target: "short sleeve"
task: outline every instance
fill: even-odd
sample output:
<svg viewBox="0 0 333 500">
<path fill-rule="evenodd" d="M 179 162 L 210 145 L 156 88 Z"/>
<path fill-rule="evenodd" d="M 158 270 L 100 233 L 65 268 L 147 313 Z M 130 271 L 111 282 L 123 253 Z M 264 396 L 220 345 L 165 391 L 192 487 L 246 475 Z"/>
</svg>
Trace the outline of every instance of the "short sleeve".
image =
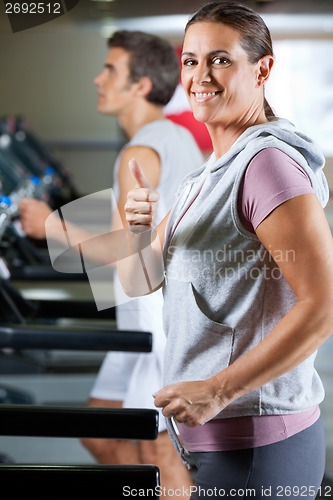
<svg viewBox="0 0 333 500">
<path fill-rule="evenodd" d="M 259 152 L 250 162 L 245 172 L 240 188 L 238 200 L 238 208 L 240 219 L 244 226 L 250 231 L 254 231 L 263 220 L 276 208 L 281 204 L 286 201 L 300 195 L 314 193 L 309 177 L 306 173 L 295 161 L 282 151 L 276 148 L 268 148 Z"/>
</svg>

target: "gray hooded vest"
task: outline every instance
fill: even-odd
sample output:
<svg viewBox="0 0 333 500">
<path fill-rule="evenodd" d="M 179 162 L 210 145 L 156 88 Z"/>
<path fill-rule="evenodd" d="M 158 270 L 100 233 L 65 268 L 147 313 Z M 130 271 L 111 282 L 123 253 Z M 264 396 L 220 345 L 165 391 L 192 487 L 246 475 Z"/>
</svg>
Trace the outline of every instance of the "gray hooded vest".
<svg viewBox="0 0 333 500">
<path fill-rule="evenodd" d="M 273 147 L 282 150 L 300 165 L 308 175 L 314 190 L 323 206 L 328 202 L 328 186 L 322 171 L 325 158 L 310 139 L 296 131 L 295 127 L 286 120 L 274 119 L 267 123 L 251 127 L 242 134 L 227 153 L 217 160 L 212 156 L 204 166 L 185 178 L 179 190 L 178 200 L 171 213 L 166 233 L 165 255 L 164 316 L 167 344 L 165 354 L 165 384 L 186 381 L 207 379 L 225 368 L 245 352 L 256 346 L 294 305 L 296 300 L 294 293 L 284 279 L 278 266 L 279 259 L 294 259 L 293 251 L 285 255 L 275 255 L 275 262 L 254 234 L 245 229 L 238 216 L 237 202 L 240 183 L 250 161 L 261 149 Z M 315 353 L 294 369 L 271 382 L 235 400 L 215 418 L 220 418 L 250 415 L 295 413 L 320 403 L 324 395 L 323 387 L 314 366 Z"/>
</svg>

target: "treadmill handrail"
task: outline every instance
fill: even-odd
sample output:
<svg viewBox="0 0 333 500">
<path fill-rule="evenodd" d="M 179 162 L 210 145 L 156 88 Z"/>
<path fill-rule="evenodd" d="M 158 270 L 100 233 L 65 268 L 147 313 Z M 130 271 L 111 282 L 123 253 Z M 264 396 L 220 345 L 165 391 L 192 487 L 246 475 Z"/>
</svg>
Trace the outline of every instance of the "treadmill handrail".
<svg viewBox="0 0 333 500">
<path fill-rule="evenodd" d="M 152 332 L 119 330 L 115 329 L 72 328 L 56 327 L 36 324 L 37 325 L 0 326 L 0 348 L 25 349 L 43 349 L 97 351 L 115 351 L 138 352 L 151 352 L 152 348 Z"/>
<path fill-rule="evenodd" d="M 101 408 L 82 406 L 56 406 L 15 404 L 0 405 L 0 414 L 1 428 L 0 435 L 7 436 L 13 435 L 18 436 L 53 437 L 72 438 L 81 437 L 123 439 L 132 439 L 155 440 L 158 434 L 158 420 L 159 416 L 157 410 L 152 409 L 112 408 Z"/>
</svg>

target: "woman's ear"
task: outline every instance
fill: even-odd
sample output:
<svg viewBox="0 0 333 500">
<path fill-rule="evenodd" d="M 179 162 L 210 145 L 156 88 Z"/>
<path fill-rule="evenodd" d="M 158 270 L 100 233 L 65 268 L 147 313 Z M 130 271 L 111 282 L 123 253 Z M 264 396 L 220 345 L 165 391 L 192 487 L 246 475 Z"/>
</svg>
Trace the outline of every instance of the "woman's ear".
<svg viewBox="0 0 333 500">
<path fill-rule="evenodd" d="M 270 73 L 274 63 L 274 58 L 270 55 L 266 55 L 259 60 L 258 63 L 257 81 L 259 86 L 261 86 L 265 84 L 268 79 L 270 75 Z"/>
<path fill-rule="evenodd" d="M 138 95 L 145 97 L 151 92 L 153 85 L 153 84 L 150 78 L 146 76 L 144 76 L 139 79 L 137 83 L 137 91 Z"/>
</svg>

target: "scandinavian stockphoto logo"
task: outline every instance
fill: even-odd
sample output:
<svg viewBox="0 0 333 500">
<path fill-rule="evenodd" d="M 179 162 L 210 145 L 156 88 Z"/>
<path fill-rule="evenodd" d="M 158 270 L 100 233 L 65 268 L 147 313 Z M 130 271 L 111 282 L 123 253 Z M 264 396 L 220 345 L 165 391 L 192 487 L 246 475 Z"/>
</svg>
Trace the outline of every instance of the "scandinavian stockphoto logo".
<svg viewBox="0 0 333 500">
<path fill-rule="evenodd" d="M 25 30 L 47 23 L 65 14 L 76 6 L 80 0 L 46 0 L 42 1 L 38 0 L 33 1 L 29 0 L 3 0 L 5 11 L 10 23 L 13 33 L 19 32 Z"/>
<path fill-rule="evenodd" d="M 80 198 L 68 203 L 52 213 L 46 220 L 45 225 L 48 248 L 52 266 L 56 271 L 64 273 L 85 273 L 89 281 L 97 309 L 104 310 L 129 301 L 133 299 L 126 295 L 120 284 L 115 286 L 118 281 L 115 274 L 115 267 L 118 261 L 122 261 L 131 268 L 136 269 L 132 277 L 134 285 L 139 285 L 141 294 L 149 293 L 157 286 L 155 282 L 163 271 L 162 267 L 160 273 L 150 277 L 146 272 L 149 260 L 149 252 L 148 248 L 150 240 L 146 244 L 140 245 L 140 249 L 129 253 L 126 236 L 126 232 L 122 224 L 113 190 L 109 188 Z M 153 236 L 156 245 L 159 240 Z M 161 251 L 161 266 L 163 266 Z M 104 256 L 100 257 L 101 252 Z"/>
</svg>

